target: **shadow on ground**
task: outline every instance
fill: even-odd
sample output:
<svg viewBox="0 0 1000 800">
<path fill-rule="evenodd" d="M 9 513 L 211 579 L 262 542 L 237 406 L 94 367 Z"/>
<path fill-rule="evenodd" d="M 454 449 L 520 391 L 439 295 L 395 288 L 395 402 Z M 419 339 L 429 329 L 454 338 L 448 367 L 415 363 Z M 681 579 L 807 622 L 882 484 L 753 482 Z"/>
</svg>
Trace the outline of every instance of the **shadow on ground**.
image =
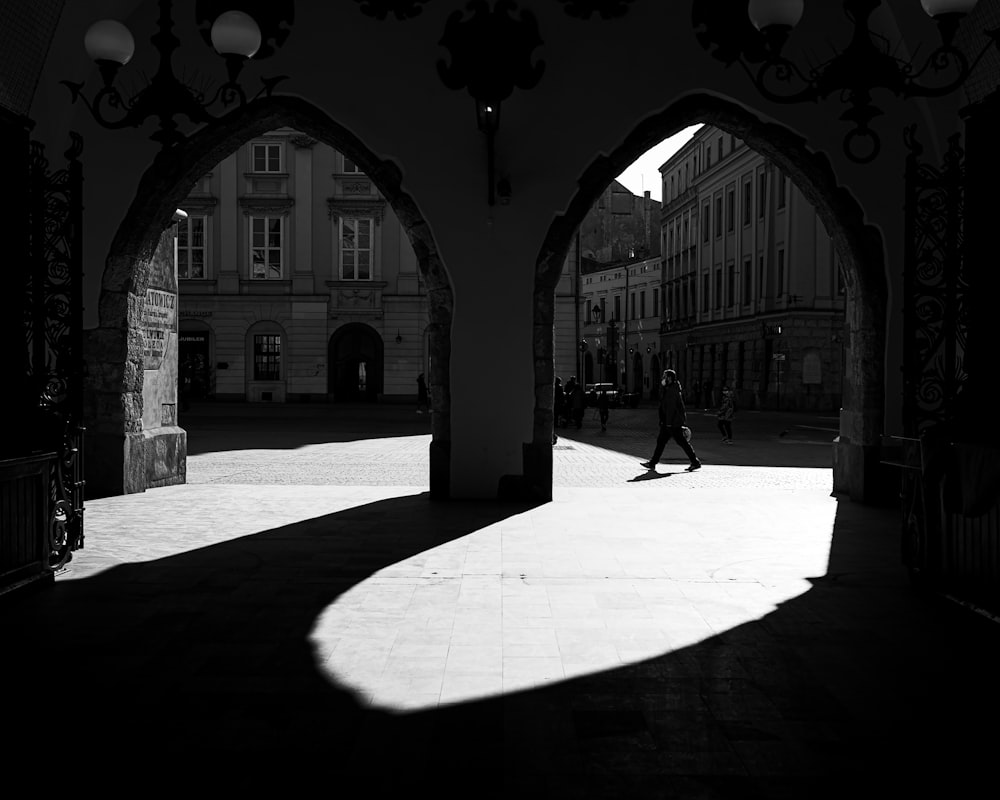
<svg viewBox="0 0 1000 800">
<path fill-rule="evenodd" d="M 399 716 L 359 705 L 349 690 L 332 686 L 318 669 L 307 637 L 317 617 L 336 597 L 384 567 L 528 509 L 523 505 L 481 503 L 434 504 L 422 495 L 378 502 L 148 563 L 119 566 L 98 575 L 5 599 L 0 604 L 7 776 L 52 776 L 65 789 L 102 788 L 124 780 L 144 793 L 178 783 L 192 788 L 279 780 L 344 797 L 436 797 L 661 798 L 793 798 L 874 796 L 882 783 L 896 796 L 907 788 L 992 774 L 993 714 L 998 710 L 997 627 L 911 592 L 899 567 L 894 517 L 887 513 L 885 531 L 873 539 L 871 524 L 860 525 L 857 506 L 840 504 L 829 571 L 810 591 L 756 622 L 649 661 L 510 696 Z M 420 521 L 407 529 L 385 523 L 401 517 Z"/>
<path fill-rule="evenodd" d="M 223 451 L 261 449 L 292 449 L 314 444 L 429 434 L 431 430 L 430 414 L 417 414 L 414 405 L 395 403 L 328 403 L 273 404 L 199 402 L 192 404 L 189 410 L 180 412 L 178 424 L 187 431 L 188 456 Z"/>
</svg>

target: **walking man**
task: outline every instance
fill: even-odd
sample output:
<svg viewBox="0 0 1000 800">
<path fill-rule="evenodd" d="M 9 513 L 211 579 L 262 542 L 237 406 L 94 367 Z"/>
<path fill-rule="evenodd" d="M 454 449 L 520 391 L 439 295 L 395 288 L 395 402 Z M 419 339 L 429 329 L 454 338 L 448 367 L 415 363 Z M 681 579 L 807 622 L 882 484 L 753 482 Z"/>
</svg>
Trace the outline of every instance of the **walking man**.
<svg viewBox="0 0 1000 800">
<path fill-rule="evenodd" d="M 700 470 L 701 464 L 684 433 L 686 414 L 682 388 L 673 369 L 668 369 L 663 372 L 660 401 L 658 411 L 660 428 L 653 454 L 649 461 L 642 462 L 641 466 L 651 470 L 655 468 L 667 443 L 673 438 L 684 452 L 690 461 L 687 471 Z"/>
</svg>

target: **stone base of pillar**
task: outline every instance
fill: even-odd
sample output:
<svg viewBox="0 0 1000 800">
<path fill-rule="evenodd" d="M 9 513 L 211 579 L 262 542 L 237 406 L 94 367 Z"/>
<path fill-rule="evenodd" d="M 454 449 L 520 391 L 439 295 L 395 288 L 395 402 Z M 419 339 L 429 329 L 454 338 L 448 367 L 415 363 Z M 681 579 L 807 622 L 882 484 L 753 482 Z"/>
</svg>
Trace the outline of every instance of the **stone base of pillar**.
<svg viewBox="0 0 1000 800">
<path fill-rule="evenodd" d="M 534 443 L 526 443 L 522 445 L 523 475 L 502 475 L 498 488 L 498 499 L 537 502 L 549 502 L 552 498 L 552 446 L 549 442 L 542 445 Z"/>
<path fill-rule="evenodd" d="M 888 507 L 899 503 L 899 477 L 898 470 L 881 463 L 881 446 L 871 446 L 857 445 L 841 436 L 834 442 L 833 457 L 833 494 L 847 496 L 851 501 L 868 505 Z"/>
<path fill-rule="evenodd" d="M 186 430 L 175 426 L 165 426 L 143 432 L 145 443 L 145 489 L 186 483 L 186 461 L 187 447 Z"/>
<path fill-rule="evenodd" d="M 429 458 L 430 499 L 435 500 L 450 500 L 450 475 L 451 461 L 450 442 L 443 442 L 432 440 L 430 445 Z"/>
<path fill-rule="evenodd" d="M 186 456 L 187 452 L 186 431 L 176 427 L 165 427 L 131 434 L 87 431 L 85 447 L 85 498 L 104 497 L 143 492 L 148 488 L 184 483 L 186 479 Z"/>
</svg>

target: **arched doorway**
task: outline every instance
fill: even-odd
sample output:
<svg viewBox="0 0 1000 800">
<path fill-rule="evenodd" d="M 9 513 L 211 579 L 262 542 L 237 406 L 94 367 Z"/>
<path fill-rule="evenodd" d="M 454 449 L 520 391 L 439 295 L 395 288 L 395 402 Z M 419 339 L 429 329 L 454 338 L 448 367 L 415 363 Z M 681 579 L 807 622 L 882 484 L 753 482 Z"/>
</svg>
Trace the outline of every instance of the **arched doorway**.
<svg viewBox="0 0 1000 800">
<path fill-rule="evenodd" d="M 552 336 L 554 292 L 576 231 L 608 185 L 636 159 L 658 143 L 689 126 L 705 123 L 726 131 L 772 161 L 790 177 L 818 215 L 833 242 L 844 269 L 848 336 L 840 431 L 834 455 L 834 488 L 855 500 L 878 499 L 877 477 L 884 417 L 886 320 L 889 294 L 882 234 L 865 223 L 863 211 L 852 193 L 839 184 L 827 156 L 808 148 L 804 139 L 781 124 L 766 122 L 743 106 L 717 95 L 691 94 L 640 122 L 618 147 L 594 160 L 578 181 L 578 189 L 565 214 L 553 221 L 536 264 L 535 297 L 535 340 L 549 351 L 535 354 L 536 388 L 552 384 Z M 551 485 L 551 458 L 541 452 L 551 439 L 551 393 L 536 391 L 535 423 L 531 454 L 526 459 L 526 471 L 549 469 L 548 474 L 531 475 L 533 485 Z"/>
<path fill-rule="evenodd" d="M 450 497 L 450 336 L 453 302 L 451 283 L 439 255 L 435 238 L 412 197 L 401 189 L 402 173 L 395 163 L 379 158 L 358 137 L 310 102 L 296 97 L 283 96 L 257 99 L 202 128 L 183 143 L 158 154 L 140 180 L 134 198 L 113 239 L 103 272 L 98 327 L 86 332 L 100 347 L 92 347 L 87 366 L 93 379 L 88 387 L 90 407 L 108 409 L 99 420 L 88 420 L 88 489 L 96 494 L 112 495 L 144 491 L 147 485 L 143 467 L 148 439 L 142 421 L 143 370 L 129 362 L 130 354 L 143 351 L 143 302 L 149 275 L 164 233 L 171 225 L 172 216 L 199 179 L 217 163 L 254 137 L 287 125 L 346 154 L 372 180 L 396 214 L 414 249 L 428 295 L 430 384 L 434 386 L 430 454 L 430 495 L 437 500 Z M 380 366 L 375 384 L 365 383 L 365 392 L 381 390 Z"/>
<path fill-rule="evenodd" d="M 638 353 L 634 353 L 632 371 L 632 392 L 638 396 L 641 396 L 643 388 L 644 375 L 642 354 Z"/>
<path fill-rule="evenodd" d="M 376 401 L 383 391 L 383 341 L 374 329 L 362 323 L 348 323 L 337 330 L 330 338 L 328 349 L 328 391 L 332 399 L 337 402 Z"/>
</svg>

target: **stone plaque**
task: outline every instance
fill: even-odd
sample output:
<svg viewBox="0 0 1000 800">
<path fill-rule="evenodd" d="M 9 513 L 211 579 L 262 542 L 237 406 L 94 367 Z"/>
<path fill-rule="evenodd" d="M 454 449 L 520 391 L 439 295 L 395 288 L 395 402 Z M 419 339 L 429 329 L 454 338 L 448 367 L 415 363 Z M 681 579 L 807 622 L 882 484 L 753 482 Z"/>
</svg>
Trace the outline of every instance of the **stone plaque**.
<svg viewBox="0 0 1000 800">
<path fill-rule="evenodd" d="M 144 350 L 144 369 L 149 370 L 160 369 L 168 343 L 176 327 L 176 294 L 158 289 L 147 289 L 143 324 L 145 345 Z"/>
</svg>

